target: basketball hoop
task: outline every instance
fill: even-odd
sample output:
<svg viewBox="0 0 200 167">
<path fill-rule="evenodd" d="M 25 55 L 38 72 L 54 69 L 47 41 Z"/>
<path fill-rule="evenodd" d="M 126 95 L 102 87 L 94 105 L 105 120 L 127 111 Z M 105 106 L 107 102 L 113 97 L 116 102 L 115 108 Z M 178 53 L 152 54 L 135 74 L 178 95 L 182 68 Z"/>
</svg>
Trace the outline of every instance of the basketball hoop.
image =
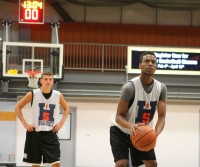
<svg viewBox="0 0 200 167">
<path fill-rule="evenodd" d="M 38 81 L 40 77 L 40 71 L 34 70 L 28 70 L 30 71 L 26 71 L 26 75 L 28 79 L 29 83 L 28 82 L 28 87 L 33 88 L 38 88 L 39 86 L 38 85 Z"/>
</svg>

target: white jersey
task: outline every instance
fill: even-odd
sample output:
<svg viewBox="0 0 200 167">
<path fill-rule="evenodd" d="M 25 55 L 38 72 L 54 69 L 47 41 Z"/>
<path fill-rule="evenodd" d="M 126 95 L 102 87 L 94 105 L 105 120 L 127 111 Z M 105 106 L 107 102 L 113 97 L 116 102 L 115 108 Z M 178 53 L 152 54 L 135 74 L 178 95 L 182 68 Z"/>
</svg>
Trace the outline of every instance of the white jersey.
<svg viewBox="0 0 200 167">
<path fill-rule="evenodd" d="M 151 122 L 153 118 L 158 105 L 159 99 L 161 92 L 161 83 L 155 79 L 154 80 L 152 91 L 150 93 L 146 93 L 141 82 L 140 77 L 139 75 L 138 77 L 136 77 L 131 80 L 133 83 L 135 87 L 135 95 L 133 103 L 129 109 L 127 114 L 126 117 L 125 117 L 128 122 L 137 123 L 149 123 L 150 126 L 152 126 L 152 124 Z M 120 129 L 125 133 L 130 134 L 130 129 L 125 128 L 116 123 L 115 118 L 116 120 L 116 114 L 114 114 L 111 119 L 111 126 L 116 126 Z"/>
<path fill-rule="evenodd" d="M 33 92 L 32 110 L 33 125 L 36 126 L 36 131 L 48 131 L 52 130 L 54 125 L 57 123 L 58 123 L 58 119 L 60 111 L 60 103 L 59 105 L 60 97 L 60 92 L 55 90 L 52 90 L 52 94 L 49 99 L 46 99 L 42 93 L 41 89 L 34 89 Z"/>
</svg>

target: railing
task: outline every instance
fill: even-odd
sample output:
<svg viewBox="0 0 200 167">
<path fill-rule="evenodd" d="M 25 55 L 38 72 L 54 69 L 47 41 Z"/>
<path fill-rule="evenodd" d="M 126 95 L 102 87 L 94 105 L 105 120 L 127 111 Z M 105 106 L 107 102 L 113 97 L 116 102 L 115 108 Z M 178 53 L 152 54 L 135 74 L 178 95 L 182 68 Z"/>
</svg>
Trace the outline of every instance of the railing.
<svg viewBox="0 0 200 167">
<path fill-rule="evenodd" d="M 64 45 L 63 60 L 64 58 L 63 65 L 65 70 L 84 70 L 105 71 L 123 71 L 127 70 L 125 69 L 127 62 L 127 45 L 107 44 L 85 43 L 63 43 Z M 32 55 L 32 51 L 30 46 L 30 48 L 20 46 L 10 46 L 10 50 L 13 52 L 6 57 L 6 58 L 8 65 L 7 69 L 8 67 L 13 68 L 13 65 L 18 65 L 21 69 L 22 63 L 23 58 L 30 59 Z M 51 59 L 50 51 L 46 48 L 35 48 L 34 53 L 34 58 L 37 59 L 42 59 L 44 64 L 42 65 L 46 66 L 50 66 L 50 57 Z M 0 59 L 2 62 L 2 55 L 0 52 Z M 0 64 L 0 69 L 2 69 L 1 65 L 3 64 Z M 59 66 L 58 64 L 55 66 Z"/>
<path fill-rule="evenodd" d="M 78 69 L 79 70 L 90 70 L 109 71 L 125 71 L 125 67 L 127 63 L 127 45 L 100 44 L 88 43 L 64 43 L 64 69 L 69 69 L 74 70 Z"/>
</svg>

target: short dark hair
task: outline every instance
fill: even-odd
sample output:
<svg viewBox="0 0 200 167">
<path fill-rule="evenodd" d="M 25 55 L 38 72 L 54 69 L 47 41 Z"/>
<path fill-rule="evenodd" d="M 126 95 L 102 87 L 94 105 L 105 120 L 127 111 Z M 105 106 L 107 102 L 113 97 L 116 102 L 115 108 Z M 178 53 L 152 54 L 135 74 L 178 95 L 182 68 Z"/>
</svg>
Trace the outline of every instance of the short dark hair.
<svg viewBox="0 0 200 167">
<path fill-rule="evenodd" d="M 148 55 L 152 55 L 156 57 L 155 53 L 151 51 L 147 51 L 143 52 L 140 56 L 140 63 L 142 63 L 142 60 L 144 56 L 150 54 Z"/>
<path fill-rule="evenodd" d="M 54 76 L 52 72 L 50 71 L 45 71 L 41 74 L 41 78 L 43 78 L 44 75 L 47 75 Z"/>
</svg>

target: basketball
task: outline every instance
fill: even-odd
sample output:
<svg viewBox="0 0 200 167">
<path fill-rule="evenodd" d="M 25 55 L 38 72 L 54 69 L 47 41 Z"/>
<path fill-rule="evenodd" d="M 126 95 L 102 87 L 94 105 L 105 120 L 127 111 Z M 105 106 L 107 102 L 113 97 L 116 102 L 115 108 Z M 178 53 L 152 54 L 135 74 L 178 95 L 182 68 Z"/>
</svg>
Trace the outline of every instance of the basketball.
<svg viewBox="0 0 200 167">
<path fill-rule="evenodd" d="M 146 125 L 142 125 L 144 126 L 139 126 L 137 132 L 137 134 L 131 138 L 132 143 L 134 146 L 136 148 L 141 151 L 148 151 L 154 148 L 156 144 L 157 139 L 157 135 L 155 131 L 150 127 Z"/>
</svg>

